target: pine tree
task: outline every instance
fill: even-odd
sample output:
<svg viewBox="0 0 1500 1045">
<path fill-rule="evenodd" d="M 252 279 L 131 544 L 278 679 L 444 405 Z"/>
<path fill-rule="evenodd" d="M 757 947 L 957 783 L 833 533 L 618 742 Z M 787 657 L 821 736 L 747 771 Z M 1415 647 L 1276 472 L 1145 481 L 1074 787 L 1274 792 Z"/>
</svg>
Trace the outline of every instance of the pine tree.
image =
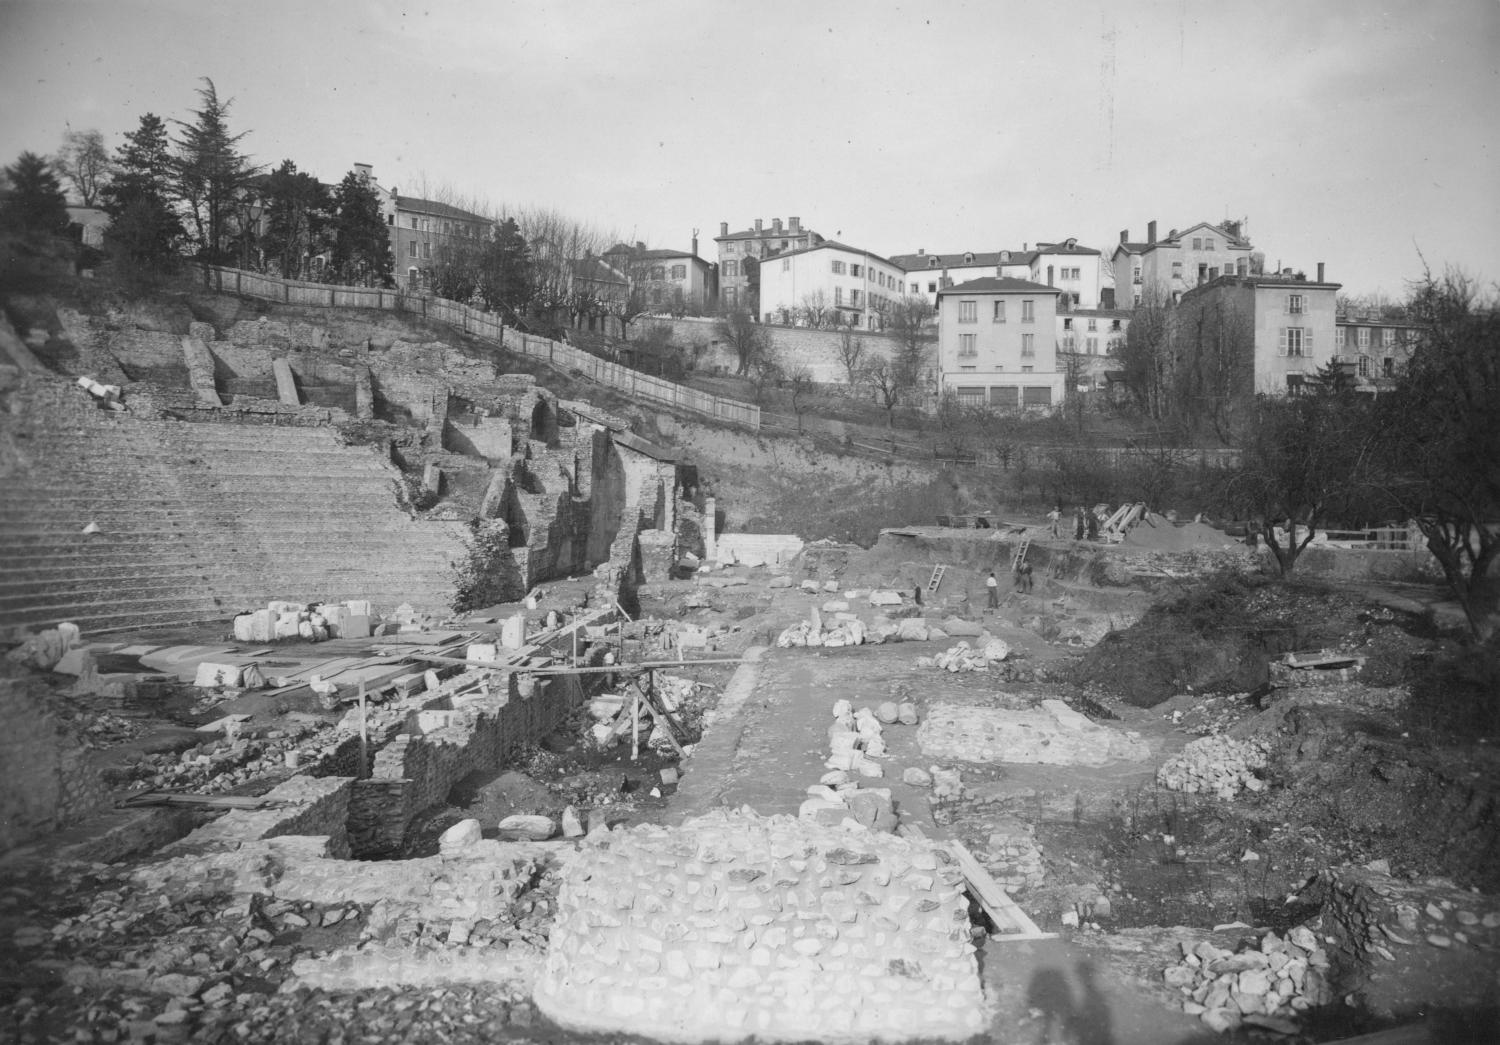
<svg viewBox="0 0 1500 1045">
<path fill-rule="evenodd" d="M 265 220 L 266 231 L 261 244 L 268 261 L 275 260 L 280 275 L 289 278 L 303 278 L 305 260 L 323 249 L 326 230 L 332 219 L 333 200 L 326 187 L 313 176 L 298 171 L 294 162 L 288 158 L 271 174 L 264 178 L 261 189 L 266 209 Z"/>
<path fill-rule="evenodd" d="M 131 263 L 153 269 L 166 268 L 176 256 L 185 231 L 171 203 L 173 166 L 168 135 L 164 121 L 153 113 L 145 113 L 135 131 L 128 133 L 116 157 L 114 178 L 102 191 L 102 206 L 112 219 L 105 242 L 116 255 Z"/>
<path fill-rule="evenodd" d="M 336 189 L 334 196 L 335 215 L 332 222 L 332 247 L 331 260 L 335 278 L 347 283 L 389 286 L 392 281 L 393 260 L 390 248 L 390 238 L 375 188 L 360 174 L 351 170 Z"/>
<path fill-rule="evenodd" d="M 506 313 L 514 319 L 525 311 L 531 287 L 531 257 L 529 247 L 514 218 L 506 217 L 497 227 L 491 240 L 486 244 L 481 260 L 479 292 L 488 310 Z"/>
<path fill-rule="evenodd" d="M 0 220 L 5 226 L 27 233 L 62 234 L 69 224 L 65 198 L 56 174 L 46 158 L 28 151 L 20 154 L 16 162 L 3 170 L 10 192 L 0 208 Z"/>
<path fill-rule="evenodd" d="M 175 121 L 182 133 L 175 143 L 177 150 L 175 165 L 177 195 L 188 207 L 194 227 L 200 255 L 212 262 L 227 256 L 234 231 L 234 212 L 238 197 L 249 181 L 258 171 L 237 148 L 246 133 L 230 134 L 227 118 L 232 101 L 219 101 L 213 80 L 206 78 L 198 92 L 202 107 L 193 112 L 194 122 Z"/>
</svg>

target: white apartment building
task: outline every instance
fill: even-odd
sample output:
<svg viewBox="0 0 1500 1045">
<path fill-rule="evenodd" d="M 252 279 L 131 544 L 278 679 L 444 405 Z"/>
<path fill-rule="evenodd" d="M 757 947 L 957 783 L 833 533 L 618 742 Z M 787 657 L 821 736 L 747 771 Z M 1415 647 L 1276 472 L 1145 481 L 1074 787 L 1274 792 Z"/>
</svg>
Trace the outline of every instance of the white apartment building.
<svg viewBox="0 0 1500 1045">
<path fill-rule="evenodd" d="M 938 291 L 940 389 L 953 392 L 963 404 L 997 409 L 1048 408 L 1063 401 L 1065 374 L 1058 370 L 1057 329 L 1057 301 L 1062 292 L 1056 288 L 1010 277 L 985 277 Z"/>
<path fill-rule="evenodd" d="M 830 310 L 842 326 L 868 330 L 884 329 L 884 315 L 893 303 L 906 293 L 906 276 L 902 269 L 888 260 L 870 252 L 833 241 L 825 242 L 767 257 L 761 261 L 759 281 L 760 318 L 767 323 L 795 324 L 810 303 Z"/>
</svg>

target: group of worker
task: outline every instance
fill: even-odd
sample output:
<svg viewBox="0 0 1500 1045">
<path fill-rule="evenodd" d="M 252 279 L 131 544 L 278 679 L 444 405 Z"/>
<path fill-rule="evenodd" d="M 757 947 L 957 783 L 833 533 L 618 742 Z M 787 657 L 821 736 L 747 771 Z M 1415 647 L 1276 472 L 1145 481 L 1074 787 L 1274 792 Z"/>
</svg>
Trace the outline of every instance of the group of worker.
<svg viewBox="0 0 1500 1045">
<path fill-rule="evenodd" d="M 1075 540 L 1084 540 L 1097 541 L 1099 536 L 1099 521 L 1094 512 L 1086 510 L 1082 505 L 1075 510 L 1073 525 L 1073 536 Z M 1057 504 L 1047 515 L 1051 528 L 1052 537 L 1061 537 L 1063 512 L 1061 504 Z"/>
</svg>

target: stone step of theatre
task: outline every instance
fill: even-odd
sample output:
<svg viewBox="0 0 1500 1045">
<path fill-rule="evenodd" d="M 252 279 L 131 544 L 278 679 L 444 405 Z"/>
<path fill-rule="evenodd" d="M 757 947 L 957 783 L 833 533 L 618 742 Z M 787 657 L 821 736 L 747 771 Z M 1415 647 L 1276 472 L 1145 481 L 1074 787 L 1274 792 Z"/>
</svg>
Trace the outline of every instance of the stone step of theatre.
<svg viewBox="0 0 1500 1045">
<path fill-rule="evenodd" d="M 411 520 L 397 500 L 398 473 L 381 448 L 346 445 L 334 430 L 284 425 L 239 425 L 152 420 L 100 411 L 82 391 L 51 377 L 29 378 L 13 397 L 19 408 L 0 418 L 0 478 L 6 492 L 0 511 L 0 634 L 71 619 L 82 626 L 119 628 L 222 618 L 237 608 L 279 598 L 369 599 L 389 608 L 406 601 L 426 609 L 440 609 L 451 595 L 452 563 L 465 554 L 462 525 Z M 92 522 L 99 532 L 81 533 Z"/>
</svg>

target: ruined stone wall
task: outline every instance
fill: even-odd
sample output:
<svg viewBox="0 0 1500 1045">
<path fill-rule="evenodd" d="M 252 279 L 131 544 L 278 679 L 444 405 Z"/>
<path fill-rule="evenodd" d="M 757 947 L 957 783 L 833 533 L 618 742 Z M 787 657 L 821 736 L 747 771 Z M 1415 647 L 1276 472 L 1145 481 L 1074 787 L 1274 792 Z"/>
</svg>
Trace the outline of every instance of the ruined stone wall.
<svg viewBox="0 0 1500 1045">
<path fill-rule="evenodd" d="M 21 678 L 0 678 L 0 721 L 6 725 L 0 732 L 0 852 L 67 826 L 110 806 L 110 794 L 98 772 L 88 763 L 87 752 L 78 739 L 68 734 L 58 719 L 46 711 L 43 688 Z"/>
<path fill-rule="evenodd" d="M 267 808 L 252 810 L 233 810 L 162 850 L 167 856 L 238 848 L 241 843 L 291 835 L 327 836 L 329 854 L 341 858 L 350 854 L 348 827 L 353 780 L 345 777 L 312 777 L 297 774 L 266 793 Z"/>
<path fill-rule="evenodd" d="M 447 724 L 427 732 L 407 732 L 397 737 L 375 757 L 370 779 L 355 782 L 348 825 L 353 852 L 360 857 L 387 854 L 400 846 L 414 817 L 444 801 L 454 785 L 474 771 L 495 771 L 524 748 L 560 727 L 583 700 L 583 691 L 575 676 L 534 679 L 534 686 L 515 674 L 498 674 L 490 701 L 455 711 Z"/>
</svg>

